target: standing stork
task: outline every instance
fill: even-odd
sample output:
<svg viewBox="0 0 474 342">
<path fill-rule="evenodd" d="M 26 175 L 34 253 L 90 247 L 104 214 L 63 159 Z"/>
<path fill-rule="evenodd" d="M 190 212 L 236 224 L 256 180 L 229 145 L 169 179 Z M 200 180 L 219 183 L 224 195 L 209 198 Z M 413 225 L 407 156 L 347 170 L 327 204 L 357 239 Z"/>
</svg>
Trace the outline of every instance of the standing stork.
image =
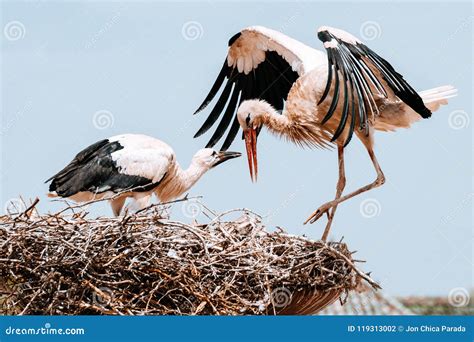
<svg viewBox="0 0 474 342">
<path fill-rule="evenodd" d="M 408 128 L 414 122 L 428 117 L 451 97 L 457 92 L 452 86 L 440 87 L 417 93 L 389 63 L 355 37 L 344 31 L 324 26 L 318 29 L 317 36 L 322 42 L 327 54 L 305 45 L 279 32 L 260 26 L 245 28 L 229 40 L 228 53 L 221 70 L 209 93 L 196 112 L 203 110 L 214 98 L 226 80 L 227 81 L 214 107 L 195 137 L 199 136 L 209 130 L 223 112 L 222 117 L 206 147 L 212 147 L 220 140 L 229 126 L 229 131 L 222 147 L 225 151 L 231 144 L 242 126 L 245 141 L 251 178 L 256 181 L 258 171 L 256 143 L 261 127 L 265 126 L 272 132 L 302 146 L 326 148 L 335 145 L 338 152 L 339 178 L 337 183 L 335 199 L 320 206 L 305 222 L 313 223 L 326 213 L 328 220 L 322 239 L 326 240 L 338 204 L 357 195 L 381 185 L 386 181 L 373 149 L 375 130 L 392 131 L 398 128 Z M 366 148 L 377 174 L 375 181 L 354 191 L 342 196 L 345 185 L 344 149 L 352 139 L 354 132 Z"/>
<path fill-rule="evenodd" d="M 182 170 L 176 160 L 175 153 L 169 145 L 157 139 L 145 135 L 129 134 L 123 134 L 99 141 L 79 152 L 71 162 L 62 170 L 45 182 L 52 181 L 49 187 L 50 197 L 66 197 L 78 202 L 82 202 L 106 198 L 110 199 L 111 206 L 115 216 L 119 215 L 127 198 L 132 197 L 138 210 L 149 205 L 151 198 L 154 192 L 161 202 L 166 202 L 176 198 L 191 188 L 207 171 L 225 161 L 240 156 L 239 152 L 217 152 L 209 148 L 199 150 L 194 156 L 188 169 Z"/>
</svg>

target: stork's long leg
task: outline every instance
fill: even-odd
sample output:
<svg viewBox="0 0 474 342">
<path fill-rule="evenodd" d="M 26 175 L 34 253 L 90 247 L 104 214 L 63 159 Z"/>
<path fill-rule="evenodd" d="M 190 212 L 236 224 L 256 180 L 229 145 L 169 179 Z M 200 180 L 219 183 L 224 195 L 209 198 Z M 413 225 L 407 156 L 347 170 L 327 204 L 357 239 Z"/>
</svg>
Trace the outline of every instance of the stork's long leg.
<svg viewBox="0 0 474 342">
<path fill-rule="evenodd" d="M 139 210 L 143 209 L 150 205 L 151 198 L 152 194 L 151 192 L 144 192 L 142 193 L 135 193 L 133 197 L 135 202 L 134 205 L 134 209 L 138 211 Z"/>
<path fill-rule="evenodd" d="M 111 207 L 115 217 L 118 217 L 120 214 L 126 199 L 126 196 L 123 196 L 110 200 Z"/>
<path fill-rule="evenodd" d="M 382 186 L 385 182 L 385 177 L 382 171 L 374 153 L 372 147 L 367 146 L 367 150 L 377 173 L 377 177 L 375 181 L 348 194 L 332 201 L 326 203 L 321 206 L 315 211 L 312 214 L 305 222 L 306 223 L 308 222 L 313 223 L 321 217 L 325 213 L 332 208 L 336 206 L 340 203 L 346 201 L 346 200 L 377 187 Z"/>
<path fill-rule="evenodd" d="M 338 181 L 336 187 L 336 193 L 335 200 L 339 199 L 341 196 L 346 183 L 345 173 L 344 160 L 344 149 L 343 145 L 338 145 L 338 164 L 339 176 Z M 321 239 L 324 241 L 326 241 L 337 207 L 337 203 L 332 209 L 329 214 L 328 221 L 325 229 Z"/>
</svg>

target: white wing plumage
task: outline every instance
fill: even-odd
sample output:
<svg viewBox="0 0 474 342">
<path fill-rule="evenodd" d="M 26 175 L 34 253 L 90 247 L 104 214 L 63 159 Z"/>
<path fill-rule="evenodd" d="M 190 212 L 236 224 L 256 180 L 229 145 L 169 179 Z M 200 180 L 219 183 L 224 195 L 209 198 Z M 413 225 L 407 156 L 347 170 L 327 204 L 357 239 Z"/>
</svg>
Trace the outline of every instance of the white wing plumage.
<svg viewBox="0 0 474 342">
<path fill-rule="evenodd" d="M 237 67 L 238 71 L 247 74 L 265 60 L 265 51 L 275 51 L 286 60 L 291 67 L 293 71 L 297 72 L 300 76 L 308 72 L 319 65 L 327 63 L 325 54 L 277 31 L 261 26 L 253 26 L 242 30 L 239 39 L 239 44 L 232 44 L 229 48 L 227 60 L 229 67 Z"/>
<path fill-rule="evenodd" d="M 115 152 L 111 156 L 119 168 L 121 173 L 127 175 L 138 176 L 150 179 L 153 184 L 160 181 L 166 174 L 173 159 L 174 153 L 170 146 L 163 142 L 155 138 L 144 135 L 127 134 L 110 138 L 109 141 L 118 141 L 124 148 Z"/>
</svg>

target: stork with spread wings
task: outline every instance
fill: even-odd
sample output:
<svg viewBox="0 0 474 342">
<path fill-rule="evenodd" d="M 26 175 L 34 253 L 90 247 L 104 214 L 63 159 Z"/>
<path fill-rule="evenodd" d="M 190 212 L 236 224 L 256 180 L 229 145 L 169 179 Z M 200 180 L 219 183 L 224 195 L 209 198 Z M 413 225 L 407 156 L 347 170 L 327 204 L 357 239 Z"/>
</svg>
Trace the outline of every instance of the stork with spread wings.
<svg viewBox="0 0 474 342">
<path fill-rule="evenodd" d="M 338 151 L 339 179 L 337 183 L 335 199 L 320 206 L 305 222 L 313 223 L 326 213 L 328 220 L 322 239 L 326 240 L 338 204 L 357 195 L 384 184 L 385 178 L 374 153 L 374 130 L 392 131 L 398 128 L 406 128 L 422 118 L 427 118 L 451 97 L 456 95 L 456 89 L 451 86 L 443 86 L 417 93 L 388 62 L 355 37 L 344 31 L 324 26 L 318 29 L 317 35 L 326 50 L 326 54 L 278 32 L 264 27 L 256 26 L 244 29 L 229 40 L 228 53 L 220 72 L 210 91 L 196 113 L 206 108 L 220 92 L 214 106 L 195 137 L 205 134 L 218 120 L 217 126 L 206 147 L 213 147 L 228 131 L 221 149 L 227 150 L 242 127 L 245 141 L 251 178 L 256 181 L 258 170 L 256 143 L 260 129 L 264 126 L 272 132 L 302 146 L 323 147 L 336 146 Z M 377 174 L 375 181 L 343 196 L 345 184 L 344 149 L 355 134 L 362 142 L 366 148 Z"/>
</svg>

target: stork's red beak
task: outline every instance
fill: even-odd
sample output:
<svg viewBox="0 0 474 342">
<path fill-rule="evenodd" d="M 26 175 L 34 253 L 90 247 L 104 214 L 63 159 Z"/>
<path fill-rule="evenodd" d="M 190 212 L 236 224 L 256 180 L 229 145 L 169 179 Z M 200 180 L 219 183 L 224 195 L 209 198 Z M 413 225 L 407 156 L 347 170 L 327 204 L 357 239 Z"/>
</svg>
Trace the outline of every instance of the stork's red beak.
<svg viewBox="0 0 474 342">
<path fill-rule="evenodd" d="M 257 145 L 257 131 L 251 128 L 247 128 L 249 129 L 244 130 L 244 137 L 246 145 L 246 149 L 247 153 L 249 168 L 251 178 L 254 183 L 257 179 L 258 173 L 257 150 L 256 143 Z"/>
</svg>

